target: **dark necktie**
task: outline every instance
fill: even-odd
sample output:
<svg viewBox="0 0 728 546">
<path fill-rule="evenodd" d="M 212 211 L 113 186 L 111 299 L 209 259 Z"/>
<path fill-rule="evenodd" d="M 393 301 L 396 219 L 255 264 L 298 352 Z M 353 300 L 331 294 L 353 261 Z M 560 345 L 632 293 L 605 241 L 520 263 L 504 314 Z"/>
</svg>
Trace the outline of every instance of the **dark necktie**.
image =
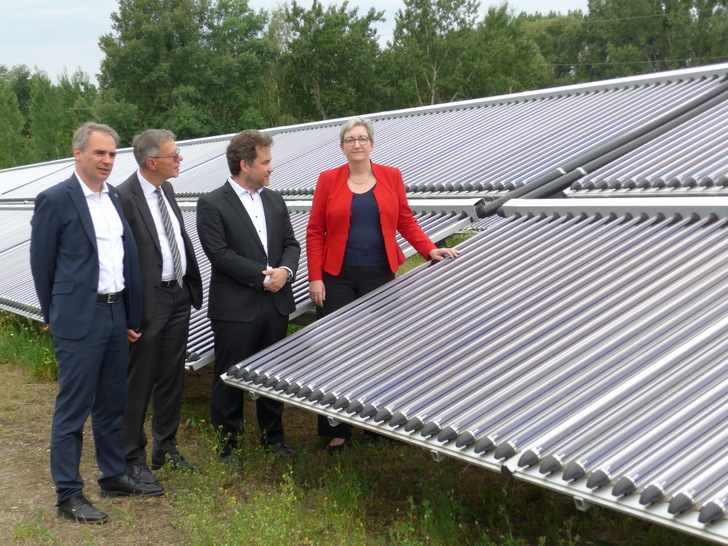
<svg viewBox="0 0 728 546">
<path fill-rule="evenodd" d="M 182 286 L 182 273 L 180 253 L 172 224 L 165 201 L 160 188 L 156 188 L 153 192 L 157 195 L 158 206 L 173 258 L 174 274 L 179 286 Z"/>
</svg>

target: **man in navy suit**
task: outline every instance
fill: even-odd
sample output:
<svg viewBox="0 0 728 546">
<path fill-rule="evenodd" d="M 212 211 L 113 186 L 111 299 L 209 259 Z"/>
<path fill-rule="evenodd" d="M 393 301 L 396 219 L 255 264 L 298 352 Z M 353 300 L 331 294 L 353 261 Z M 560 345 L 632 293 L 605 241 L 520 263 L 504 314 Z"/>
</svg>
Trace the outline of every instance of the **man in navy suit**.
<svg viewBox="0 0 728 546">
<path fill-rule="evenodd" d="M 141 482 L 156 483 L 156 479 L 147 466 L 146 452 L 147 438 L 143 428 L 150 399 L 153 404 L 152 432 L 153 442 L 151 465 L 154 471 L 165 465 L 172 468 L 187 469 L 191 467 L 178 451 L 176 434 L 179 427 L 188 332 L 192 306 L 199 309 L 202 303 L 202 282 L 192 243 L 186 231 L 180 209 L 176 202 L 172 185 L 168 180 L 178 176 L 182 157 L 176 143 L 174 134 L 164 129 L 149 129 L 136 136 L 133 141 L 134 155 L 140 168 L 118 187 L 125 213 L 138 248 L 141 273 L 142 302 L 141 337 L 131 347 L 128 373 L 124 425 L 127 471 Z"/>
<path fill-rule="evenodd" d="M 116 189 L 106 183 L 114 163 L 119 136 L 109 126 L 88 122 L 79 127 L 72 140 L 76 171 L 69 179 L 42 192 L 36 197 L 31 226 L 30 265 L 44 320 L 54 337 L 59 387 L 51 429 L 51 474 L 56 486 L 58 515 L 83 523 L 104 523 L 109 517 L 94 507 L 83 494 L 84 483 L 79 472 L 84 423 L 91 413 L 97 463 L 102 474 L 98 481 L 102 496 L 137 495 L 155 496 L 165 492 L 161 486 L 140 483 L 126 473 L 122 424 L 124 405 L 129 341 L 136 339 L 141 311 L 138 256 L 133 236 L 123 216 L 121 201 Z"/>
<path fill-rule="evenodd" d="M 219 377 L 235 364 L 286 336 L 289 315 L 295 308 L 291 284 L 298 266 L 300 246 L 295 237 L 286 205 L 279 193 L 265 188 L 273 171 L 270 148 L 273 138 L 258 131 L 247 130 L 235 135 L 227 148 L 226 155 L 231 175 L 221 187 L 200 197 L 197 206 L 197 227 L 199 239 L 211 265 L 208 312 L 214 336 L 215 356 L 215 371 L 212 390 L 212 422 L 223 440 L 222 461 L 234 463 L 230 454 L 238 444 L 243 414 L 243 391 L 225 384 Z M 282 420 L 283 403 L 259 396 L 256 402 L 258 424 L 263 434 L 261 443 L 280 457 L 294 458 L 298 455 L 285 444 Z"/>
</svg>

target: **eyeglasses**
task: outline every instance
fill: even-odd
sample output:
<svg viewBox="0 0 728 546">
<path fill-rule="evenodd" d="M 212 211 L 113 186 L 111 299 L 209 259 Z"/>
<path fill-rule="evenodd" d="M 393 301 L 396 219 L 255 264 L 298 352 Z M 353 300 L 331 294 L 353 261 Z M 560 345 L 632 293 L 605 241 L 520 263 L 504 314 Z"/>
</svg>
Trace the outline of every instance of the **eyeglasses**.
<svg viewBox="0 0 728 546">
<path fill-rule="evenodd" d="M 357 141 L 359 145 L 363 147 L 369 143 L 371 139 L 368 137 L 361 137 L 357 138 L 348 138 L 343 141 L 343 144 L 348 147 L 353 147 Z"/>
<path fill-rule="evenodd" d="M 160 159 L 168 158 L 171 159 L 176 162 L 180 162 L 181 160 L 181 153 L 179 149 L 177 149 L 176 153 L 172 155 L 166 156 L 151 156 L 151 158 Z"/>
</svg>

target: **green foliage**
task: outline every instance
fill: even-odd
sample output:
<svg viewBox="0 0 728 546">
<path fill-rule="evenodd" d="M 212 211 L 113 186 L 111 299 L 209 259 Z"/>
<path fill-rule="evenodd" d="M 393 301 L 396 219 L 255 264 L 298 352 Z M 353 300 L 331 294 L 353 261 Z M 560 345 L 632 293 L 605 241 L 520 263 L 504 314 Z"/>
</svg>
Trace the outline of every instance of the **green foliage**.
<svg viewBox="0 0 728 546">
<path fill-rule="evenodd" d="M 44 161 L 71 156 L 70 137 L 78 126 L 92 116 L 92 104 L 95 98 L 96 90 L 85 74 L 78 72 L 70 78 L 65 74 L 60 77 L 59 85 L 53 85 L 45 74 L 39 73 L 32 76 L 30 81 L 29 128 L 31 146 L 35 161 Z"/>
<path fill-rule="evenodd" d="M 472 72 L 475 76 L 470 78 L 463 83 L 463 92 L 470 98 L 515 92 L 551 86 L 554 82 L 552 74 L 535 41 L 530 37 L 519 19 L 515 19 L 509 15 L 506 6 L 488 8 L 487 14 L 477 29 L 475 49 L 478 53 L 474 60 Z"/>
<path fill-rule="evenodd" d="M 404 0 L 405 10 L 398 10 L 395 19 L 396 23 L 391 51 L 392 74 L 400 77 L 397 86 L 408 93 L 402 98 L 411 106 L 433 104 L 467 98 L 463 92 L 463 84 L 474 76 L 475 65 L 474 60 L 477 56 L 475 27 L 479 2 L 472 0 Z"/>
<path fill-rule="evenodd" d="M 241 127 L 261 127 L 263 120 L 255 105 L 254 92 L 262 84 L 260 55 L 267 47 L 261 37 L 267 18 L 250 10 L 245 0 L 119 0 L 119 11 L 112 14 L 114 33 L 101 36 L 100 45 L 105 54 L 100 79 L 104 99 L 109 92 L 109 100 L 118 106 L 120 98 L 136 107 L 139 115 L 134 132 L 149 127 L 165 127 L 176 133 L 179 138 L 191 138 L 237 131 Z M 128 141 L 132 135 L 123 133 L 124 140 Z"/>
<path fill-rule="evenodd" d="M 9 82 L 0 80 L 0 168 L 15 166 L 25 162 L 27 155 L 23 134 L 25 123 L 24 118 L 20 111 L 17 96 Z"/>
<path fill-rule="evenodd" d="M 361 15 L 357 7 L 344 0 L 328 6 L 314 0 L 308 9 L 294 0 L 270 11 L 254 12 L 245 0 L 120 0 L 112 19 L 112 31 L 99 39 L 104 54 L 98 90 L 84 74 L 63 75 L 55 85 L 45 74 L 24 66 L 0 67 L 0 168 L 70 156 L 70 138 L 77 125 L 90 119 L 111 125 L 119 132 L 123 146 L 129 145 L 134 134 L 151 127 L 166 127 L 183 139 L 231 133 L 247 128 L 272 127 L 517 92 L 527 90 L 728 61 L 728 0 L 589 0 L 588 12 L 514 14 L 506 2 L 483 10 L 478 0 L 409 0 L 394 14 L 395 26 L 390 44 L 381 44 L 374 27 L 386 14 L 372 9 Z"/>
<path fill-rule="evenodd" d="M 538 43 L 547 62 L 551 64 L 556 78 L 564 83 L 590 81 L 728 61 L 728 3 L 724 0 L 590 0 L 588 15 L 574 12 L 565 17 L 557 14 L 522 16 L 532 37 Z"/>
<path fill-rule="evenodd" d="M 31 520 L 21 520 L 14 522 L 12 530 L 12 539 L 18 543 L 27 543 L 56 544 L 60 543 L 59 538 L 50 529 L 46 528 L 43 521 L 46 510 L 40 508 L 36 514 Z"/>
<path fill-rule="evenodd" d="M 52 336 L 44 330 L 44 325 L 38 322 L 29 320 L 17 315 L 0 311 L 0 362 L 15 362 L 28 368 L 34 378 L 42 380 L 55 380 L 57 376 L 57 364 L 54 353 Z"/>
<path fill-rule="evenodd" d="M 371 9 L 362 17 L 358 16 L 358 8 L 349 10 L 346 0 L 340 7 L 330 6 L 325 10 L 319 0 L 314 0 L 311 9 L 305 9 L 294 1 L 284 9 L 283 21 L 290 39 L 280 57 L 280 64 L 284 75 L 285 91 L 289 96 L 289 107 L 294 118 L 305 121 L 347 116 L 365 112 L 377 103 L 374 97 L 376 62 L 379 51 L 374 23 L 382 20 L 383 13 Z"/>
<path fill-rule="evenodd" d="M 545 64 L 542 68 L 550 71 L 554 79 L 554 84 L 561 85 L 566 85 L 578 82 L 576 74 L 579 68 L 579 60 L 588 43 L 588 34 L 585 30 L 585 19 L 581 12 L 577 11 L 566 16 L 559 14 L 551 14 L 547 17 L 522 15 L 518 17 L 526 33 L 538 47 Z"/>
</svg>

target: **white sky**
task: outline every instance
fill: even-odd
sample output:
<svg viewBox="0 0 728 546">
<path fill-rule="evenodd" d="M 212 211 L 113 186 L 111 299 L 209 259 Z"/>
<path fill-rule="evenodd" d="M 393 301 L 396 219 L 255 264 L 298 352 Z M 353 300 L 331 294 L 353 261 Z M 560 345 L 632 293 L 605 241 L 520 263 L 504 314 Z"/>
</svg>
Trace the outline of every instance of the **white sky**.
<svg viewBox="0 0 728 546">
<path fill-rule="evenodd" d="M 110 14 L 118 8 L 117 0 L 74 0 L 70 2 L 60 2 L 56 0 L 0 0 L 0 64 L 9 67 L 23 64 L 46 72 L 54 82 L 65 68 L 70 75 L 79 68 L 95 80 L 103 56 L 98 44 L 99 37 L 111 31 Z M 543 11 L 565 12 L 580 9 L 586 12 L 588 0 L 552 0 L 546 3 L 541 0 L 511 0 L 508 5 L 515 13 Z M 349 2 L 349 8 L 358 7 L 361 15 L 371 7 L 385 11 L 386 22 L 377 26 L 378 32 L 384 43 L 390 38 L 394 24 L 394 14 L 404 6 L 402 0 L 366 0 Z M 284 2 L 275 0 L 249 0 L 249 5 L 256 10 L 272 8 Z M 485 11 L 487 6 L 500 4 L 500 0 L 481 0 L 481 10 Z M 340 5 L 344 1 L 322 0 L 324 7 L 333 4 Z M 311 2 L 307 0 L 299 0 L 299 5 L 310 6 Z"/>
</svg>

